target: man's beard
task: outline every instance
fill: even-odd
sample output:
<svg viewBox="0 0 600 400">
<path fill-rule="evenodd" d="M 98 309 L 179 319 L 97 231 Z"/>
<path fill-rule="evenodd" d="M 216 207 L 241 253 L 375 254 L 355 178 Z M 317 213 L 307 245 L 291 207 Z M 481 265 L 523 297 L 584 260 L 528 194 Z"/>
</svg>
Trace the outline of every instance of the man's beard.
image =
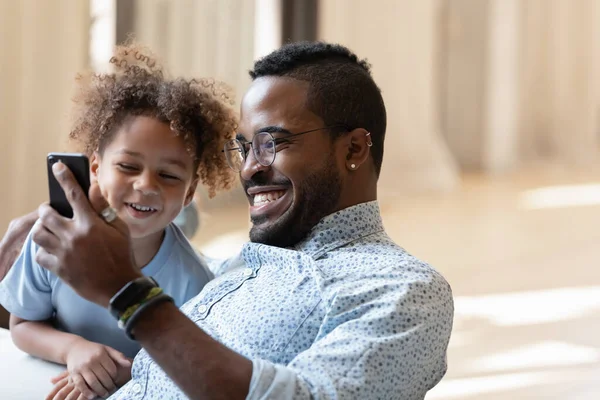
<svg viewBox="0 0 600 400">
<path fill-rule="evenodd" d="M 341 179 L 333 157 L 330 157 L 323 168 L 306 177 L 301 183 L 299 187 L 301 191 L 300 198 L 294 198 L 294 203 L 277 221 L 263 228 L 256 227 L 265 221 L 260 217 L 251 219 L 254 225 L 250 231 L 250 241 L 280 247 L 289 247 L 296 244 L 306 237 L 313 227 L 324 217 L 332 213 L 337 205 L 341 192 Z"/>
</svg>

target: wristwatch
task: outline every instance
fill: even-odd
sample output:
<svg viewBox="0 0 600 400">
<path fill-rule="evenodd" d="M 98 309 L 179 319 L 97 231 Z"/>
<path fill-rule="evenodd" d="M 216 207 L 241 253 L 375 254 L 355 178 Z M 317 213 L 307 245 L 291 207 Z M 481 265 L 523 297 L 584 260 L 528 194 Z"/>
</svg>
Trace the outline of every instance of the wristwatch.
<svg viewBox="0 0 600 400">
<path fill-rule="evenodd" d="M 141 302 L 153 288 L 157 288 L 158 284 L 152 277 L 148 277 L 141 277 L 129 282 L 112 297 L 109 302 L 109 312 L 119 321 L 124 312 L 132 306 Z"/>
</svg>

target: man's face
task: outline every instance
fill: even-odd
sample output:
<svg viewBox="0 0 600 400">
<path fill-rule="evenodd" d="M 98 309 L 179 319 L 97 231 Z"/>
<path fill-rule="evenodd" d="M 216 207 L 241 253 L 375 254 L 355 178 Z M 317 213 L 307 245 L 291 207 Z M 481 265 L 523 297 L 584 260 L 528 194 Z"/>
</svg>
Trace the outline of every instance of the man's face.
<svg viewBox="0 0 600 400">
<path fill-rule="evenodd" d="M 253 226 L 250 231 L 250 241 L 282 247 L 288 247 L 302 240 L 321 219 L 335 211 L 339 201 L 342 185 L 338 160 L 340 147 L 332 141 L 328 130 L 320 130 L 291 138 L 277 145 L 275 160 L 272 165 L 266 167 L 259 164 L 250 150 L 245 164 L 240 174 L 241 181 L 250 204 L 250 215 Z M 263 77 L 255 80 L 242 100 L 239 133 L 248 142 L 256 133 L 267 130 L 271 132 L 274 138 L 285 138 L 291 134 L 325 127 L 323 120 L 306 108 L 308 84 L 297 80 L 275 77 Z"/>
</svg>

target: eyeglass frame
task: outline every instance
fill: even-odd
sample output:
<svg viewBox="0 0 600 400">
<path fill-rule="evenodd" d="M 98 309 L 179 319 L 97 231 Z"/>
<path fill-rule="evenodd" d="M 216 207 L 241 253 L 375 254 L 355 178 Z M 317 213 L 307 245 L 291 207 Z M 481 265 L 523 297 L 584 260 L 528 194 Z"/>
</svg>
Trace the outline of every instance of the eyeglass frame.
<svg viewBox="0 0 600 400">
<path fill-rule="evenodd" d="M 241 145 L 243 161 L 242 167 L 238 170 L 232 166 L 227 157 L 226 158 L 229 167 L 236 172 L 240 172 L 246 162 L 249 151 L 245 149 L 248 144 L 252 149 L 255 158 L 259 164 L 265 167 L 271 166 L 275 160 L 278 152 L 276 146 L 281 143 L 286 141 L 290 138 L 299 136 L 304 134 L 322 130 L 338 128 L 343 128 L 348 131 L 352 130 L 347 125 L 341 124 L 336 125 L 328 126 L 309 130 L 301 132 L 288 134 L 284 137 L 278 138 L 273 137 L 272 133 L 276 133 L 278 132 L 263 131 L 259 131 L 254 134 L 251 141 L 242 141 L 236 138 L 229 141 L 224 145 L 224 149 L 220 152 L 227 154 L 226 151 L 232 151 L 238 149 L 225 149 L 225 146 L 233 141 L 237 141 Z M 262 133 L 270 136 L 269 142 L 273 142 L 273 148 L 274 152 L 272 161 L 266 165 L 260 162 L 259 158 L 256 153 L 256 150 L 253 144 L 254 138 Z M 290 132 L 286 130 L 284 131 L 278 131 L 281 133 Z"/>
</svg>

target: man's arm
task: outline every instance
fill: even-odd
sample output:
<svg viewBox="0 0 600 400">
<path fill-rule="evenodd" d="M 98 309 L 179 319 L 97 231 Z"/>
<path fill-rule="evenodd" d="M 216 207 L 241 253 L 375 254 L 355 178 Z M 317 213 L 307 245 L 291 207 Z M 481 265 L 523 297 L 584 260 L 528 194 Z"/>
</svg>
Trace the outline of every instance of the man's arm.
<svg viewBox="0 0 600 400">
<path fill-rule="evenodd" d="M 149 310 L 135 327 L 134 332 L 148 353 L 190 398 L 209 398 L 284 399 L 289 400 L 380 399 L 422 400 L 426 394 L 443 376 L 446 370 L 446 353 L 453 321 L 453 304 L 451 290 L 446 281 L 435 272 L 422 269 L 423 275 L 405 276 L 403 268 L 392 268 L 355 282 L 346 283 L 335 288 L 335 296 L 326 302 L 330 305 L 316 338 L 311 346 L 299 354 L 286 366 L 259 359 L 247 360 L 216 342 L 203 332 L 183 315 L 176 316 L 175 308 L 169 304 Z"/>
<path fill-rule="evenodd" d="M 0 280 L 1 282 L 8 272 L 18 256 L 21 250 L 25 240 L 29 232 L 32 228 L 38 217 L 37 210 L 14 220 L 9 224 L 8 229 L 4 236 L 0 242 Z"/>
<path fill-rule="evenodd" d="M 162 303 L 144 313 L 134 329 L 136 338 L 150 355 L 190 399 L 245 399 L 248 393 L 252 372 L 252 362 L 248 359 L 229 349 L 209 336 L 182 313 L 172 303 Z"/>
<path fill-rule="evenodd" d="M 141 272 L 135 267 L 128 229 L 124 222 L 117 218 L 108 223 L 99 216 L 100 212 L 109 206 L 96 184 L 91 186 L 88 200 L 70 172 L 60 162 L 53 166 L 57 179 L 62 186 L 74 211 L 73 219 L 63 218 L 46 203 L 39 207 L 39 223 L 33 228 L 32 239 L 40 247 L 36 255 L 36 262 L 58 276 L 81 296 L 104 307 L 108 306 L 110 298 L 129 282 L 141 276 Z M 135 335 L 149 353 L 190 398 L 214 399 L 231 398 L 244 399 L 248 392 L 252 371 L 252 363 L 247 359 L 223 346 L 204 332 L 171 304 L 160 304 L 144 312 L 134 329 Z"/>
</svg>

